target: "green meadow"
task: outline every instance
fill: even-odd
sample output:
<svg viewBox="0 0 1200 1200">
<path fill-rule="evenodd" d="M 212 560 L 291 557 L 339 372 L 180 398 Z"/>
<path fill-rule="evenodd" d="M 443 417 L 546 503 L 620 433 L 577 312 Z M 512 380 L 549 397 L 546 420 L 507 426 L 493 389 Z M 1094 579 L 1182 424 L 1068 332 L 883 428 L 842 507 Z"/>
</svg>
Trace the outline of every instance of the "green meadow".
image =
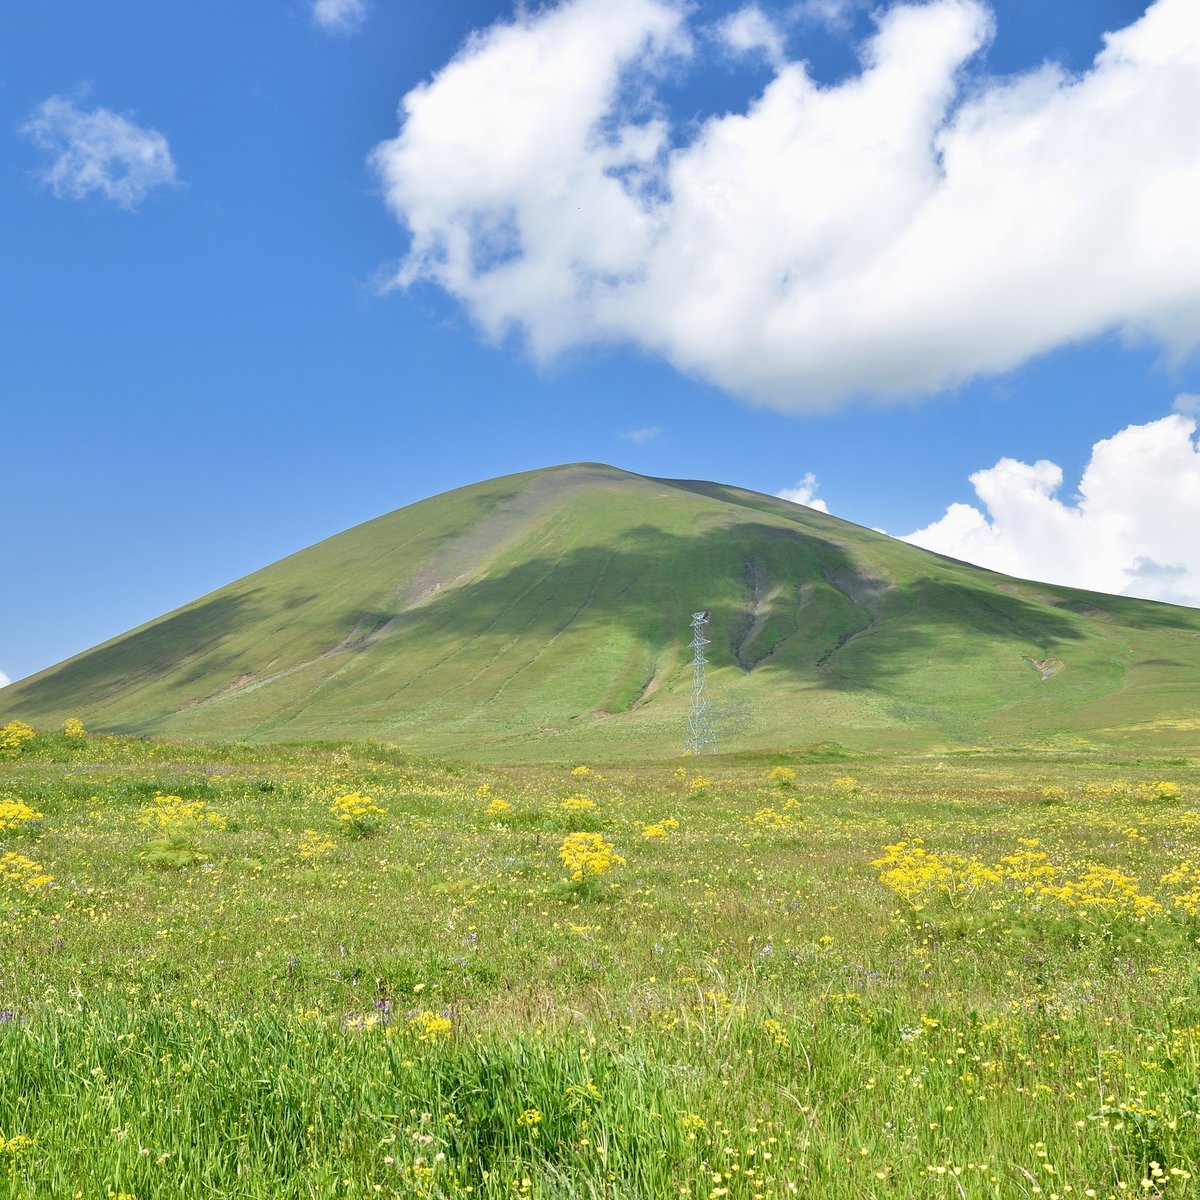
<svg viewBox="0 0 1200 1200">
<path fill-rule="evenodd" d="M 1090 747 L 868 755 L 828 744 L 787 755 L 491 767 L 416 756 L 387 743 L 197 744 L 8 728 L 0 756 L 0 1196 L 28 1198 L 573 1197 L 1182 1197 L 1196 1195 L 1200 1160 L 1200 798 L 1194 759 L 1105 755 Z"/>
</svg>

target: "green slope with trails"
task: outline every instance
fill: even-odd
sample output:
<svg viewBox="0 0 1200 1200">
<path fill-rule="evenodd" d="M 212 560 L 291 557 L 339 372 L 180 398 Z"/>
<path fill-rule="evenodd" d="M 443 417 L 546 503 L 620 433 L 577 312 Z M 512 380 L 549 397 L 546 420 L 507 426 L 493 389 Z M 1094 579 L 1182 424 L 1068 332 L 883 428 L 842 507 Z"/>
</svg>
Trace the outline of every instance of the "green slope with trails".
<svg viewBox="0 0 1200 1200">
<path fill-rule="evenodd" d="M 688 623 L 694 609 L 712 609 L 710 685 L 721 715 L 722 749 L 794 745 L 832 739 L 862 749 L 1075 739 L 1189 748 L 1200 729 L 1200 611 L 1019 581 L 939 557 L 822 513 L 749 491 L 702 482 L 657 480 L 590 463 L 500 478 L 422 501 L 340 534 L 0 692 L 0 722 L 16 717 L 46 727 L 76 714 L 92 729 L 229 739 L 373 738 L 426 749 L 521 759 L 570 756 L 639 757 L 679 751 L 690 686 Z"/>
</svg>

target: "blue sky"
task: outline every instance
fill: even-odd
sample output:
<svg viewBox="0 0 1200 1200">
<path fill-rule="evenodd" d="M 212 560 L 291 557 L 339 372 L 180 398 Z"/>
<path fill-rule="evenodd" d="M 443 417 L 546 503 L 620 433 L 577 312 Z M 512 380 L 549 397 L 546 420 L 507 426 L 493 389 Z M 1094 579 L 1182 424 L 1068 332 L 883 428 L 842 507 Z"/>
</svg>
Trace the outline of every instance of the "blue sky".
<svg viewBox="0 0 1200 1200">
<path fill-rule="evenodd" d="M 501 2 L 126 0 L 121 5 L 45 0 L 0 8 L 0 494 L 7 517 L 0 580 L 0 673 L 16 680 L 339 530 L 437 492 L 512 471 L 588 459 L 654 475 L 715 479 L 769 492 L 823 500 L 836 515 L 1022 574 L 1200 604 L 1194 532 L 1200 501 L 1194 422 L 1200 392 L 1196 121 L 1200 116 L 1200 14 L 1192 0 L 934 0 L 924 5 L 808 0 L 799 4 L 569 0 L 523 11 Z M 895 111 L 928 92 L 910 126 L 890 128 Z M 584 72 L 558 72 L 576 43 L 588 47 Z M 1096 64 L 1108 31 L 1125 39 Z"/>
</svg>

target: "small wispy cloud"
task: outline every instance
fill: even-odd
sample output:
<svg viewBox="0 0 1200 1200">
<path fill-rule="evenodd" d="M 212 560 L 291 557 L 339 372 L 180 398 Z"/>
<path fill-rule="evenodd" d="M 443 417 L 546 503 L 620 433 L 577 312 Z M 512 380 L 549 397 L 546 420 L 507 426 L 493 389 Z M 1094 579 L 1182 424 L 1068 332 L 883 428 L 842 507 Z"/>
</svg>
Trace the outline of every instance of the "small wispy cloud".
<svg viewBox="0 0 1200 1200">
<path fill-rule="evenodd" d="M 819 488 L 819 484 L 813 472 L 807 472 L 793 488 L 786 488 L 776 493 L 776 497 L 825 513 L 830 513 L 825 501 L 816 497 L 816 493 Z"/>
<path fill-rule="evenodd" d="M 801 0 L 789 9 L 788 14 L 791 19 L 803 23 L 821 25 L 835 32 L 848 30 L 851 26 L 855 14 L 867 6 L 867 0 Z"/>
<path fill-rule="evenodd" d="M 718 24 L 716 31 L 719 38 L 729 50 L 738 55 L 762 53 L 769 63 L 778 68 L 785 59 L 786 37 L 782 29 L 755 4 L 750 4 L 731 14 Z"/>
<path fill-rule="evenodd" d="M 165 135 L 104 108 L 84 112 L 73 100 L 54 95 L 41 103 L 20 128 L 36 145 L 54 156 L 40 175 L 59 198 L 82 199 L 96 192 L 128 211 L 135 210 L 153 188 L 177 184 L 177 172 Z"/>
<path fill-rule="evenodd" d="M 1176 397 L 1173 406 L 1173 411 L 1186 416 L 1200 416 L 1200 394 L 1194 394 L 1182 393 Z"/>
<path fill-rule="evenodd" d="M 12 681 L 1 670 L 0 673 L 0 689 L 6 686 Z"/>
<path fill-rule="evenodd" d="M 367 14 L 367 6 L 365 0 L 313 0 L 311 11 L 313 19 L 319 27 L 327 32 L 339 34 L 351 34 L 357 32 L 365 22 Z"/>
<path fill-rule="evenodd" d="M 658 426 L 645 427 L 622 432 L 620 438 L 638 445 L 645 444 L 657 438 L 661 431 Z"/>
</svg>

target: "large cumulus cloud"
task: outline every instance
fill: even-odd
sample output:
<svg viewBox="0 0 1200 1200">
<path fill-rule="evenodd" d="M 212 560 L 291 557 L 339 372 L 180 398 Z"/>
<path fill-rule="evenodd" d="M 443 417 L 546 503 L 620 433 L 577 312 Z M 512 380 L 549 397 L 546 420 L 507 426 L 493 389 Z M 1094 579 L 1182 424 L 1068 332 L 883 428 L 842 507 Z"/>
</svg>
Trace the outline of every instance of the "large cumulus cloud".
<svg viewBox="0 0 1200 1200">
<path fill-rule="evenodd" d="M 982 507 L 953 503 L 939 520 L 904 539 L 917 545 L 1019 577 L 1200 607 L 1200 601 L 1200 457 L 1194 418 L 1178 413 L 1144 425 L 1133 425 L 1095 445 L 1074 497 L 1062 497 L 1063 473 L 1058 465 L 1044 460 L 1029 464 L 1007 458 L 969 477 Z"/>
<path fill-rule="evenodd" d="M 819 86 L 756 6 L 718 30 L 732 51 L 759 53 L 771 66 L 770 82 L 740 110 L 675 129 L 658 99 L 663 72 L 696 65 L 705 45 L 683 0 L 565 0 L 480 31 L 432 79 L 403 97 L 400 131 L 372 154 L 387 202 L 412 236 L 396 282 L 432 281 L 456 297 L 492 339 L 516 332 L 541 361 L 588 342 L 630 342 L 740 396 L 790 412 L 830 408 L 854 396 L 916 394 L 1010 367 L 1056 347 L 1114 329 L 1184 357 L 1200 340 L 1200 25 L 1194 0 L 1156 0 L 1139 21 L 1108 35 L 1094 65 L 1076 76 L 1052 64 L 1014 78 L 984 79 L 974 64 L 993 31 L 993 13 L 978 0 L 933 0 L 881 10 L 856 75 L 835 86 Z"/>
</svg>

